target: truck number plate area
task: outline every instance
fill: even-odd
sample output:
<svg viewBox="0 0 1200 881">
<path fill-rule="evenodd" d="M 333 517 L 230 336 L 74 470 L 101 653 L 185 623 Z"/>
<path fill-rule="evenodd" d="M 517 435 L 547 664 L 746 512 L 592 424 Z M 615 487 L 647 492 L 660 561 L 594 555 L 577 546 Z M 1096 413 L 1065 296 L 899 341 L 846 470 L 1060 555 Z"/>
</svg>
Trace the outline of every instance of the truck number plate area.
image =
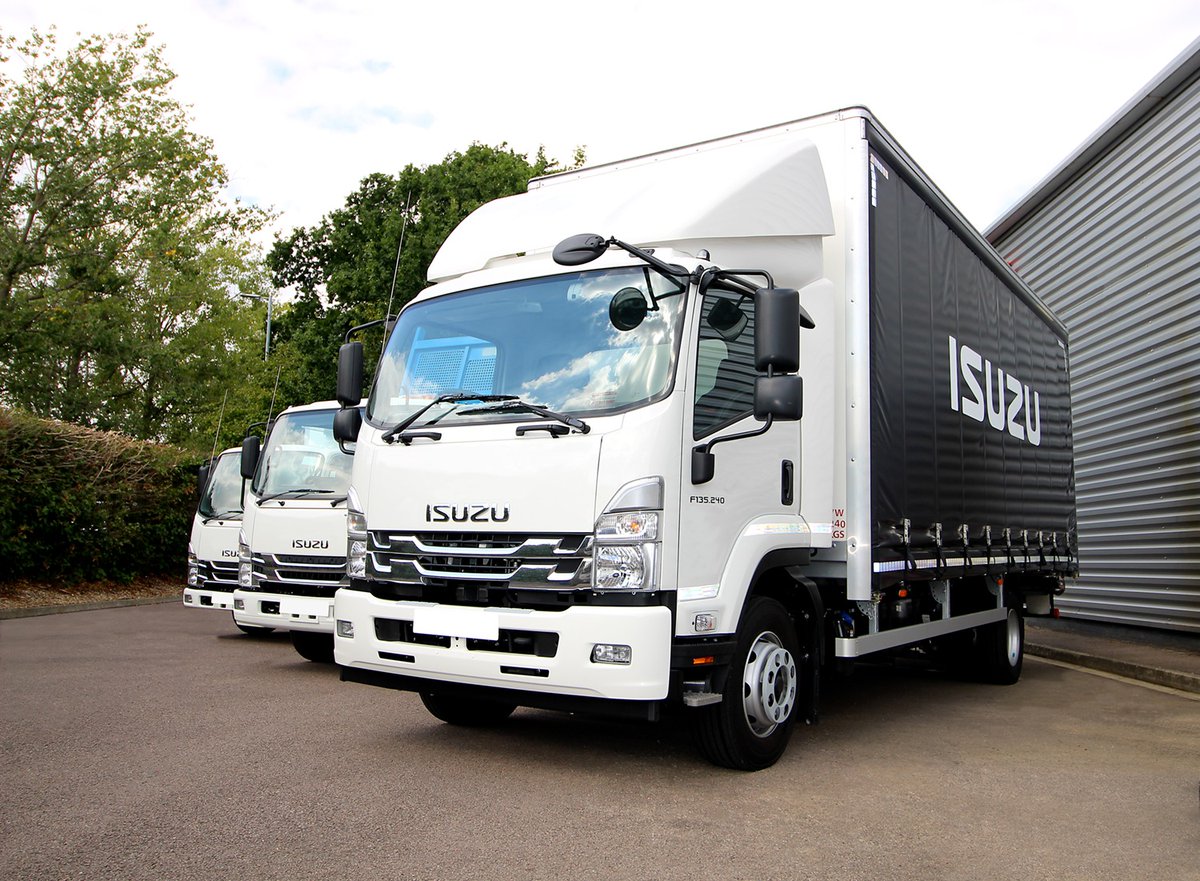
<svg viewBox="0 0 1200 881">
<path fill-rule="evenodd" d="M 499 614 L 488 610 L 447 606 L 436 606 L 416 609 L 414 614 L 413 629 L 415 633 L 495 641 L 499 639 Z"/>
</svg>

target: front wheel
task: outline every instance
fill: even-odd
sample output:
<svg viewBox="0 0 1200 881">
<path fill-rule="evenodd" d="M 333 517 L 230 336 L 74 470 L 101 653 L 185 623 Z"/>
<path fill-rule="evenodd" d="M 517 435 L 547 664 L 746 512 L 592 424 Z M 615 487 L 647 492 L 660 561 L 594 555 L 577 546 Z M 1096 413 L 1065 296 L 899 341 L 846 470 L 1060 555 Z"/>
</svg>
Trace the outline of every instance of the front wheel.
<svg viewBox="0 0 1200 881">
<path fill-rule="evenodd" d="M 422 691 L 420 697 L 427 710 L 438 719 L 452 725 L 467 727 L 486 727 L 498 724 L 508 718 L 516 708 L 516 704 L 505 701 L 496 701 L 461 695 L 451 695 Z"/>
<path fill-rule="evenodd" d="M 776 600 L 759 597 L 751 601 L 738 628 L 736 644 L 721 703 L 696 710 L 695 731 L 697 745 L 701 753 L 714 764 L 738 770 L 758 770 L 774 765 L 786 748 L 802 697 L 800 681 L 801 654 L 793 622 L 785 608 Z"/>
<path fill-rule="evenodd" d="M 291 638 L 293 646 L 302 657 L 312 662 L 334 664 L 334 656 L 333 635 L 325 633 L 313 633 L 302 631 L 291 631 Z"/>
</svg>

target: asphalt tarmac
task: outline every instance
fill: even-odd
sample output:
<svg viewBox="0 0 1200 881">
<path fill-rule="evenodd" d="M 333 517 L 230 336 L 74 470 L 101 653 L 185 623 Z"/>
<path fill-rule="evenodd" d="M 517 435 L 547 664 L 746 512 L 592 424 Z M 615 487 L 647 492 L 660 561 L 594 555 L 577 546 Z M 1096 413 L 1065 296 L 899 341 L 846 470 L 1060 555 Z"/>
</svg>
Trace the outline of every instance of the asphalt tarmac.
<svg viewBox="0 0 1200 881">
<path fill-rule="evenodd" d="M 1014 687 L 980 686 L 911 666 L 863 667 L 827 691 L 821 725 L 798 729 L 780 764 L 746 775 L 709 766 L 693 751 L 682 720 L 655 725 L 614 723 L 522 709 L 501 729 L 452 729 L 427 714 L 417 696 L 339 682 L 336 669 L 303 661 L 283 635 L 252 639 L 237 632 L 228 616 L 169 603 L 0 621 L 0 878 L 9 879 L 610 879 L 1169 879 L 1200 880 L 1200 701 L 1196 696 L 1027 657 L 1023 680 Z"/>
</svg>

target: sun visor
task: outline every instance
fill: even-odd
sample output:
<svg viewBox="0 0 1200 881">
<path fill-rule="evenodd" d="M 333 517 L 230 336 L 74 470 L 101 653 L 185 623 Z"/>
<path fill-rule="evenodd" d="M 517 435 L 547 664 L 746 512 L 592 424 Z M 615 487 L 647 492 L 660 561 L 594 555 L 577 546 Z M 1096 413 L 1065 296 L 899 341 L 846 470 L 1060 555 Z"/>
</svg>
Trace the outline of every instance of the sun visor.
<svg viewBox="0 0 1200 881">
<path fill-rule="evenodd" d="M 752 141 L 720 142 L 544 178 L 531 182 L 529 192 L 492 201 L 473 212 L 452 232 L 431 263 L 428 281 L 435 283 L 486 267 L 491 261 L 521 254 L 549 251 L 564 237 L 583 232 L 616 237 L 633 244 L 666 247 L 678 242 L 717 249 L 722 239 L 833 235 L 834 227 L 824 174 L 817 147 L 810 141 L 793 136 Z"/>
</svg>

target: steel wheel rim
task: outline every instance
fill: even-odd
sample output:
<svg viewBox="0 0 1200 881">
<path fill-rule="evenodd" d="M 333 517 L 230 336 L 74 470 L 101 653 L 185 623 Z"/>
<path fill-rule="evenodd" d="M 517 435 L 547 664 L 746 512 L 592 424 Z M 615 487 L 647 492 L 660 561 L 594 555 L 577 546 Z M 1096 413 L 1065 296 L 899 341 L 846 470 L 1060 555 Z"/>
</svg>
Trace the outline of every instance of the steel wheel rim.
<svg viewBox="0 0 1200 881">
<path fill-rule="evenodd" d="M 790 717 L 796 701 L 798 677 L 794 658 L 774 632 L 766 631 L 756 637 L 747 656 L 743 677 L 743 711 L 749 730 L 757 737 L 764 738 L 769 736 Z"/>
<path fill-rule="evenodd" d="M 1015 668 L 1020 657 L 1021 651 L 1021 637 L 1019 615 L 1013 610 L 1008 611 L 1006 634 L 1007 640 L 1007 659 L 1010 666 Z"/>
</svg>

